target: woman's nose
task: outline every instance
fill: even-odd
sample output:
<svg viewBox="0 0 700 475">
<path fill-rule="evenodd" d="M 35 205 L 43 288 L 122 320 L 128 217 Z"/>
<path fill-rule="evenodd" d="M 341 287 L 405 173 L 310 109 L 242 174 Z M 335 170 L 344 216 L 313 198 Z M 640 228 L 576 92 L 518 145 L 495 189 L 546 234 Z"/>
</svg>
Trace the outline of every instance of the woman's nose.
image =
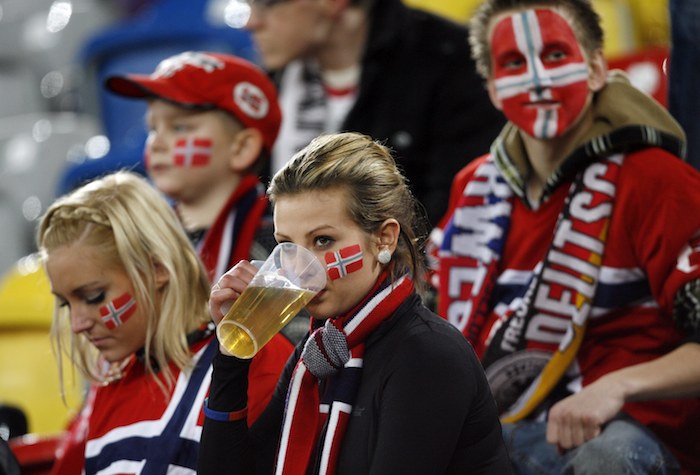
<svg viewBox="0 0 700 475">
<path fill-rule="evenodd" d="M 94 317 L 85 310 L 79 309 L 72 309 L 70 314 L 71 324 L 71 331 L 76 334 L 89 330 L 94 324 Z"/>
</svg>

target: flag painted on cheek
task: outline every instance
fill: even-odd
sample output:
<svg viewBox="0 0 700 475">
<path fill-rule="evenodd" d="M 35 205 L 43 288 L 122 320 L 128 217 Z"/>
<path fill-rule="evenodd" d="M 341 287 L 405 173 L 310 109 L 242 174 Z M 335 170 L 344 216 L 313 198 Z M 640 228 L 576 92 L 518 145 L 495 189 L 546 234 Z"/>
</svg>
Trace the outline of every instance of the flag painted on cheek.
<svg viewBox="0 0 700 475">
<path fill-rule="evenodd" d="M 136 301 L 130 294 L 125 293 L 99 309 L 102 320 L 109 329 L 112 330 L 126 322 L 136 311 Z"/>
<path fill-rule="evenodd" d="M 566 19 L 548 8 L 520 12 L 501 20 L 493 29 L 491 43 L 494 83 L 496 96 L 502 103 L 503 112 L 509 120 L 533 137 L 547 139 L 562 135 L 578 118 L 586 105 L 589 91 L 587 82 L 589 70 L 584 54 L 572 29 Z"/>
<path fill-rule="evenodd" d="M 212 144 L 212 140 L 204 138 L 195 138 L 189 137 L 182 139 L 178 139 L 175 144 L 174 153 L 174 164 L 177 166 L 189 168 L 189 167 L 204 166 L 209 164 L 213 148 Z"/>
<path fill-rule="evenodd" d="M 329 279 L 335 280 L 346 276 L 351 273 L 361 269 L 363 266 L 363 253 L 360 246 L 357 244 L 340 249 L 339 251 L 327 252 L 324 257 Z"/>
</svg>

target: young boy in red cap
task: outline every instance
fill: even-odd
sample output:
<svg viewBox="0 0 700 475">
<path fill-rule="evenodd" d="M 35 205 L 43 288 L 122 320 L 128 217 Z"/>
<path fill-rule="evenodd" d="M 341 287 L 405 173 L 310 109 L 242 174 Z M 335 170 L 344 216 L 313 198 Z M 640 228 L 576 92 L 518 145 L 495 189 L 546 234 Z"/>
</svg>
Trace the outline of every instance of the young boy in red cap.
<svg viewBox="0 0 700 475">
<path fill-rule="evenodd" d="M 213 282 L 240 259 L 264 259 L 268 253 L 254 241 L 267 207 L 263 188 L 257 178 L 257 170 L 268 157 L 278 133 L 281 117 L 275 88 L 262 70 L 245 60 L 225 54 L 204 52 L 185 52 L 163 60 L 150 76 L 131 74 L 109 77 L 105 83 L 107 89 L 121 96 L 148 100 L 146 121 L 149 132 L 145 147 L 145 167 L 155 186 L 172 199 L 183 224 L 197 246 Z"/>
<path fill-rule="evenodd" d="M 262 70 L 248 61 L 227 54 L 189 51 L 162 60 L 151 75 L 130 74 L 106 78 L 106 89 L 122 96 L 147 100 L 146 124 L 149 130 L 144 153 L 146 169 L 155 186 L 171 199 L 213 282 L 240 259 L 265 259 L 275 243 L 272 237 L 272 226 L 267 213 L 268 205 L 263 186 L 257 178 L 257 172 L 269 155 L 279 130 L 281 115 L 275 87 Z M 249 421 L 254 421 L 271 396 L 278 376 L 293 348 L 293 343 L 280 333 L 260 351 L 253 362 L 248 393 L 253 403 L 249 409 Z"/>
</svg>

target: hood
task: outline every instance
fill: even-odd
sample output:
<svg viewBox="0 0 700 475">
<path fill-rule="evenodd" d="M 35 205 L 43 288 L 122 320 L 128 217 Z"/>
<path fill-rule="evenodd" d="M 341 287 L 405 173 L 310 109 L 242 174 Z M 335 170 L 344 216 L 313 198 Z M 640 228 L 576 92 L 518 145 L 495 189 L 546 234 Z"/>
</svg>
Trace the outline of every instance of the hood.
<svg viewBox="0 0 700 475">
<path fill-rule="evenodd" d="M 591 128 L 589 133 L 584 137 L 584 141 L 588 141 L 598 136 L 608 134 L 617 129 L 628 126 L 647 126 L 659 131 L 669 134 L 685 142 L 685 134 L 682 128 L 666 109 L 652 98 L 632 85 L 625 72 L 618 70 L 611 70 L 608 75 L 606 86 L 595 96 L 593 105 L 594 115 L 594 124 Z"/>
<path fill-rule="evenodd" d="M 613 70 L 609 72 L 605 87 L 594 96 L 591 106 L 594 118 L 593 123 L 570 154 L 547 181 L 542 199 L 546 198 L 559 184 L 592 162 L 615 153 L 623 153 L 650 147 L 659 147 L 681 158 L 685 157 L 685 134 L 682 128 L 666 109 L 652 98 L 632 85 L 623 71 Z M 519 130 L 512 122 L 508 122 L 491 146 L 491 155 L 506 180 L 517 195 L 525 200 L 525 178 L 531 169 Z"/>
</svg>

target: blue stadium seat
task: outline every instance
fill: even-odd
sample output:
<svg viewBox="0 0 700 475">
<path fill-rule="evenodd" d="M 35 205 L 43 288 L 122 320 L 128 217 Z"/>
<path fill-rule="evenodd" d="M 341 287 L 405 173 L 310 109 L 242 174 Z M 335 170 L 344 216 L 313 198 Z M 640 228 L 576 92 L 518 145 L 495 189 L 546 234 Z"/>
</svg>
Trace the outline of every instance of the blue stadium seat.
<svg viewBox="0 0 700 475">
<path fill-rule="evenodd" d="M 103 86 L 104 80 L 108 75 L 130 73 L 151 73 L 163 58 L 188 50 L 227 52 L 256 62 L 253 43 L 249 33 L 239 28 L 228 26 L 224 20 L 224 11 L 228 5 L 244 7 L 244 3 L 234 0 L 161 0 L 152 3 L 138 15 L 100 33 L 87 42 L 81 53 L 82 62 L 89 80 L 85 83 L 87 107 L 96 110 L 103 125 L 105 134 L 111 143 L 110 152 L 100 160 L 78 163 L 68 168 L 61 179 L 59 193 L 65 192 L 89 179 L 120 168 L 129 168 L 143 173 L 142 157 L 145 138 L 144 116 L 146 105 L 144 101 L 126 99 L 109 93 Z"/>
</svg>

